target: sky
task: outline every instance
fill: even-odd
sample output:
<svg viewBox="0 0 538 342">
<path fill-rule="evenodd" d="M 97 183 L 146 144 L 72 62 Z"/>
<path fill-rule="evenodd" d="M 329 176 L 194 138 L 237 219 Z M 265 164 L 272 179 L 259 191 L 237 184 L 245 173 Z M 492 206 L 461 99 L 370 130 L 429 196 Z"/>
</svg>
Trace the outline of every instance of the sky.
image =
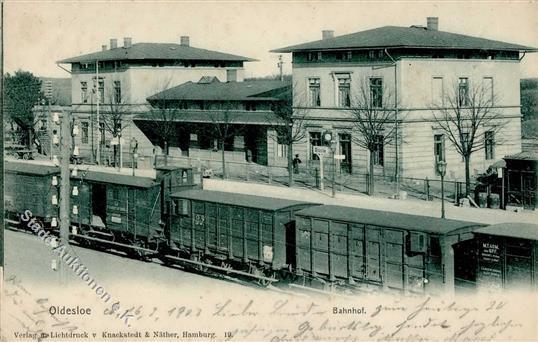
<svg viewBox="0 0 538 342">
<path fill-rule="evenodd" d="M 190 35 L 191 46 L 235 54 L 253 58 L 260 61 L 245 63 L 245 77 L 251 77 L 278 74 L 278 55 L 268 50 L 291 45 L 321 39 L 321 31 L 325 29 L 334 30 L 336 36 L 388 25 L 401 26 L 426 25 L 426 16 L 438 16 L 440 30 L 531 46 L 538 47 L 538 3 L 534 1 L 477 1 L 473 2 L 379 1 L 323 1 L 276 1 L 272 2 L 238 1 L 192 2 L 182 1 L 13 1 L 7 0 L 4 6 L 4 68 L 7 73 L 20 69 L 30 71 L 39 76 L 50 77 L 69 77 L 68 73 L 56 66 L 58 60 L 100 50 L 103 44 L 109 44 L 109 38 L 117 38 L 119 47 L 123 45 L 123 37 L 131 37 L 134 42 L 161 42 L 178 43 L 181 35 Z M 521 63 L 521 77 L 538 77 L 538 53 L 525 55 Z M 284 54 L 284 73 L 291 73 L 290 54 Z"/>
</svg>

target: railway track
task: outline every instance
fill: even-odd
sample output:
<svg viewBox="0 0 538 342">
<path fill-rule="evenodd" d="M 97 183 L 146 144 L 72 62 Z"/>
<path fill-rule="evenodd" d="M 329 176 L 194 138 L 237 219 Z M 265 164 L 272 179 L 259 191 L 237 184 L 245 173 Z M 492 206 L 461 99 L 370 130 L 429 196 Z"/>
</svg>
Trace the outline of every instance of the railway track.
<svg viewBox="0 0 538 342">
<path fill-rule="evenodd" d="M 143 262 L 149 262 L 161 265 L 169 268 L 186 272 L 193 273 L 221 280 L 259 289 L 297 297 L 307 297 L 302 293 L 285 288 L 281 285 L 277 286 L 273 285 L 279 280 L 273 278 L 261 277 L 271 283 L 264 285 L 257 281 L 243 279 L 231 276 L 229 274 L 213 271 L 197 272 L 184 266 L 176 264 L 169 264 L 157 257 L 157 252 L 153 250 L 149 249 L 85 236 L 70 234 L 70 242 L 78 247 L 95 251 L 107 253 L 113 255 Z M 178 258 L 171 256 L 164 256 L 173 260 L 183 261 L 187 264 L 201 266 L 213 270 L 217 270 L 240 275 L 244 277 L 249 277 L 252 275 L 245 272 L 226 269 L 222 267 L 202 263 L 182 258 Z M 6 229 L 15 232 L 23 234 L 34 235 L 30 230 L 17 227 L 19 222 L 8 219 L 4 219 Z M 90 241 L 105 243 L 111 246 L 119 247 L 123 250 L 96 248 L 94 246 L 80 242 L 80 238 Z M 145 253 L 144 259 L 132 257 L 125 249 L 136 250 Z M 58 236 L 55 231 L 53 235 Z"/>
</svg>

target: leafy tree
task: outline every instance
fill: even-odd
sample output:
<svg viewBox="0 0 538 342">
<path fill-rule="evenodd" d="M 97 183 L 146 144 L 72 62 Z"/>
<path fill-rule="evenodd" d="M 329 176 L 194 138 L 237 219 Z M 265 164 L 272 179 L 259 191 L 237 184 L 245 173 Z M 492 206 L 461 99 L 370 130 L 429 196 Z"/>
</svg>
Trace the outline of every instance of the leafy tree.
<svg viewBox="0 0 538 342">
<path fill-rule="evenodd" d="M 25 133 L 24 137 L 21 142 L 29 148 L 32 148 L 33 135 L 35 130 L 35 126 L 38 120 L 33 110 L 34 106 L 38 104 L 43 97 L 41 89 L 41 80 L 35 76 L 31 72 L 19 70 L 12 75 L 8 73 L 4 77 L 5 107 L 11 118 Z"/>
</svg>

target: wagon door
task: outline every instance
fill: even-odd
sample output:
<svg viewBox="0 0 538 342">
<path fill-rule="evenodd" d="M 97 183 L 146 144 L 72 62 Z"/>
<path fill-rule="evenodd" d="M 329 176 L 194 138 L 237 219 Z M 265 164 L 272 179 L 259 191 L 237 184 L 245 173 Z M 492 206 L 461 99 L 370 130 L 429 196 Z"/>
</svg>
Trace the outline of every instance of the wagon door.
<svg viewBox="0 0 538 342">
<path fill-rule="evenodd" d="M 385 282 L 386 286 L 393 289 L 404 290 L 404 232 L 402 231 L 386 229 L 385 234 L 385 240 L 386 244 L 385 249 Z"/>
<path fill-rule="evenodd" d="M 350 239 L 351 241 L 349 249 L 350 251 L 350 257 L 349 261 L 350 265 L 350 272 L 352 277 L 360 279 L 366 279 L 366 265 L 367 263 L 365 255 L 366 255 L 365 248 L 365 229 L 363 225 L 351 225 Z"/>
<path fill-rule="evenodd" d="M 381 229 L 377 227 L 367 226 L 366 229 L 366 257 L 367 261 L 366 276 L 369 281 L 378 282 L 382 282 L 381 271 L 381 241 L 380 237 L 381 233 Z"/>
</svg>

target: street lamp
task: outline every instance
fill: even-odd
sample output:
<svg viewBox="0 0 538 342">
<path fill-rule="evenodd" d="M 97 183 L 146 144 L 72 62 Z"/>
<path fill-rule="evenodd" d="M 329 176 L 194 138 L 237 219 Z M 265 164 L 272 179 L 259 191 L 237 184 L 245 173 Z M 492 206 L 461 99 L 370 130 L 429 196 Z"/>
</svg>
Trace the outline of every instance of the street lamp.
<svg viewBox="0 0 538 342">
<path fill-rule="evenodd" d="M 330 142 L 330 146 L 332 154 L 332 196 L 334 199 L 335 195 L 335 183 L 336 165 L 336 154 L 335 156 L 336 150 L 336 142 L 333 138 Z"/>
<path fill-rule="evenodd" d="M 130 141 L 130 147 L 132 158 L 132 175 L 135 176 L 135 163 L 138 157 L 137 148 L 138 150 L 138 142 L 136 138 L 134 137 L 132 137 Z"/>
<path fill-rule="evenodd" d="M 439 160 L 437 163 L 437 170 L 441 177 L 441 203 L 442 207 L 441 208 L 441 218 L 445 218 L 445 214 L 444 195 L 444 176 L 446 175 L 446 171 L 447 163 L 443 160 Z"/>
</svg>

